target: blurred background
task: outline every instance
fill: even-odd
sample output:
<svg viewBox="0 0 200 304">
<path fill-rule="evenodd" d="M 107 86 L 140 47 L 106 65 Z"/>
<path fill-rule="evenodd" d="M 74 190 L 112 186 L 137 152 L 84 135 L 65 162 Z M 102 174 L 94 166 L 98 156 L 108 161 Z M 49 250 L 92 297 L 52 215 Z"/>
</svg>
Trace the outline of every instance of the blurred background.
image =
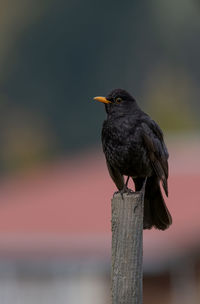
<svg viewBox="0 0 200 304">
<path fill-rule="evenodd" d="M 66 303 L 101 304 L 110 303 L 110 248 L 111 244 L 110 221 L 110 201 L 115 187 L 108 175 L 100 140 L 101 127 L 105 116 L 103 104 L 92 102 L 93 96 L 107 94 L 111 89 L 119 87 L 126 89 L 135 96 L 142 108 L 158 122 L 164 131 L 170 154 L 169 198 L 167 203 L 174 220 L 173 226 L 165 232 L 154 231 L 144 231 L 144 303 L 183 304 L 200 303 L 200 201 L 198 188 L 200 184 L 200 86 L 200 4 L 199 0 L 140 1 L 44 0 L 0 0 L 0 7 L 0 203 L 0 304 Z"/>
</svg>

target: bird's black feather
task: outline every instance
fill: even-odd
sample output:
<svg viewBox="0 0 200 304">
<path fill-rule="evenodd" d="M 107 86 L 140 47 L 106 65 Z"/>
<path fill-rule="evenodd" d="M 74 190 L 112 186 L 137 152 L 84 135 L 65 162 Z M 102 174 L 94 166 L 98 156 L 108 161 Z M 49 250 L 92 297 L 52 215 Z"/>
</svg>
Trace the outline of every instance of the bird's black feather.
<svg viewBox="0 0 200 304">
<path fill-rule="evenodd" d="M 144 229 L 149 229 L 153 227 L 163 230 L 169 227 L 172 222 L 171 216 L 164 201 L 160 188 L 160 180 L 167 196 L 168 194 L 168 187 L 167 183 L 168 175 L 168 152 L 164 142 L 162 130 L 149 116 L 140 109 L 135 99 L 128 93 L 125 90 L 115 89 L 105 98 L 111 102 L 106 105 L 107 118 L 104 122 L 102 132 L 102 143 L 110 175 L 119 190 L 124 189 L 124 174 L 133 178 L 135 185 L 137 191 L 141 189 L 144 179 L 147 177 L 144 206 Z M 116 102 L 119 101 L 118 96 L 122 102 Z"/>
</svg>

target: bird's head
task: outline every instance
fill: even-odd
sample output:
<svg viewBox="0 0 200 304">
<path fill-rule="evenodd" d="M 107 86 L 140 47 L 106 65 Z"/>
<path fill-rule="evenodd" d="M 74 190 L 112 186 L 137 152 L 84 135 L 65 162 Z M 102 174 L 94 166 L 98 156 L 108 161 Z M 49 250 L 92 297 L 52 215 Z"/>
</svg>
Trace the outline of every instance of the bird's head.
<svg viewBox="0 0 200 304">
<path fill-rule="evenodd" d="M 113 113 L 126 113 L 130 111 L 130 110 L 136 103 L 135 99 L 126 91 L 123 89 L 114 89 L 105 97 L 100 96 L 94 97 L 94 100 L 101 102 L 105 104 L 106 111 L 108 114 Z"/>
</svg>

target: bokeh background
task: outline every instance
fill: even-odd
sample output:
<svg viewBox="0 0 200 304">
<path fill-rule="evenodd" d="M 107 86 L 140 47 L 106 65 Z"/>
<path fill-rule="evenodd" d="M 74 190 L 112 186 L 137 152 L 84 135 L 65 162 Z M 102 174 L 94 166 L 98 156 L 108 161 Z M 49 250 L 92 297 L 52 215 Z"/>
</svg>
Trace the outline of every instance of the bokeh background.
<svg viewBox="0 0 200 304">
<path fill-rule="evenodd" d="M 200 303 L 200 200 L 199 196 L 200 174 L 200 102 L 200 58 L 200 4 L 199 0 L 139 1 L 44 0 L 0 0 L 0 7 L 0 214 L 0 300 L 1 304 L 70 303 L 101 304 L 110 303 L 110 200 L 115 188 L 108 175 L 100 143 L 101 126 L 105 116 L 103 105 L 92 101 L 93 96 L 106 94 L 113 88 L 124 88 L 134 95 L 143 109 L 157 121 L 164 131 L 170 154 L 169 198 L 167 204 L 173 216 L 173 226 L 165 232 L 144 231 L 144 303 L 183 304 Z"/>
</svg>

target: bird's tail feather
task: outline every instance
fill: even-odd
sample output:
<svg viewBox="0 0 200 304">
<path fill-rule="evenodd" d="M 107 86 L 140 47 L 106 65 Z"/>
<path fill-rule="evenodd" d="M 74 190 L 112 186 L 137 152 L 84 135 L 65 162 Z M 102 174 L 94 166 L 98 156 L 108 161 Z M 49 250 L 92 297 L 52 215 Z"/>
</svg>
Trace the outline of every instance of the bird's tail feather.
<svg viewBox="0 0 200 304">
<path fill-rule="evenodd" d="M 163 230 L 167 229 L 172 223 L 172 218 L 163 198 L 160 188 L 159 181 L 156 176 L 152 176 L 147 179 L 145 192 L 144 205 L 144 211 L 143 228 L 146 229 L 150 229 L 154 227 L 158 229 Z M 141 186 L 142 182 L 140 178 L 136 180 L 134 179 L 136 190 L 137 191 L 141 190 Z"/>
<path fill-rule="evenodd" d="M 145 194 L 144 207 L 144 229 L 149 229 L 153 226 L 158 229 L 163 230 L 167 229 L 172 223 L 172 218 L 163 198 L 160 187 L 157 177 L 149 177 L 147 181 Z"/>
</svg>

